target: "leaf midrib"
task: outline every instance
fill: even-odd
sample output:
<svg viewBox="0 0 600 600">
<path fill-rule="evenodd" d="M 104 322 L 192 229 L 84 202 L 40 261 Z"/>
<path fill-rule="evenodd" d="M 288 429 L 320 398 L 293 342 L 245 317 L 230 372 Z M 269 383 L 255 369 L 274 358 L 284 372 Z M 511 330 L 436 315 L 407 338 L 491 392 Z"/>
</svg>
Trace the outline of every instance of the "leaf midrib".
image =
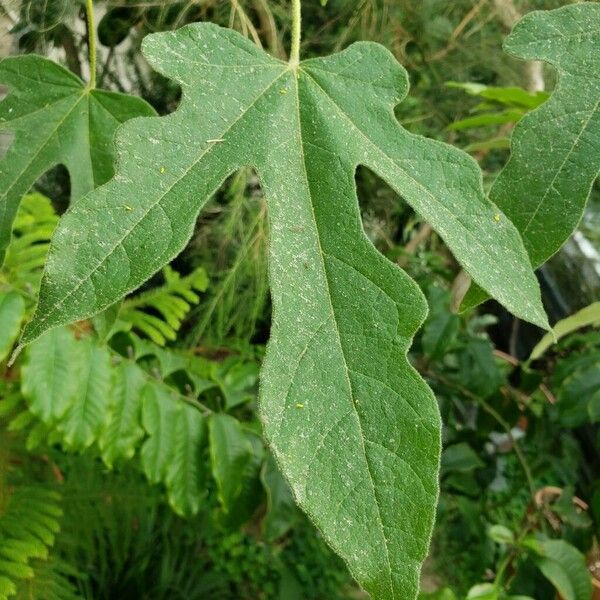
<svg viewBox="0 0 600 600">
<path fill-rule="evenodd" d="M 360 431 L 360 442 L 370 483 L 372 495 L 377 511 L 378 524 L 384 543 L 385 556 L 388 569 L 388 581 L 392 600 L 396 598 L 392 576 L 393 571 L 389 551 L 389 543 L 386 536 L 381 513 L 380 503 L 366 449 L 364 433 L 360 416 L 355 406 L 353 389 L 350 376 L 350 371 L 341 338 L 336 316 L 331 297 L 329 277 L 325 263 L 324 252 L 321 245 L 320 233 L 314 209 L 313 199 L 306 162 L 302 132 L 302 123 L 300 107 L 299 84 L 299 76 L 294 77 L 296 108 L 298 125 L 297 129 L 299 146 L 301 154 L 304 178 L 309 196 L 309 204 L 314 225 L 317 236 L 317 249 L 326 286 L 326 294 L 332 319 L 335 325 L 333 329 L 337 340 L 342 361 L 353 414 L 354 414 Z"/>
<path fill-rule="evenodd" d="M 395 162 L 393 158 L 387 155 L 352 119 L 338 104 L 331 96 L 308 71 L 302 70 L 309 80 L 313 82 L 322 95 L 334 106 L 337 111 L 361 136 L 370 146 L 376 150 L 379 155 L 397 169 L 401 171 L 403 175 L 426 195 L 428 196 L 437 208 L 444 212 L 448 219 L 456 222 L 472 243 L 479 248 L 484 255 L 493 263 L 496 259 L 488 251 L 487 247 L 481 243 L 477 237 L 459 221 L 456 215 L 441 202 L 437 199 L 435 195 L 420 182 L 412 176 L 400 165 Z"/>
<path fill-rule="evenodd" d="M 546 188 L 543 195 L 538 202 L 536 207 L 526 224 L 522 232 L 523 239 L 533 222 L 551 190 L 570 157 L 573 153 L 585 131 L 586 131 L 591 121 L 600 107 L 600 98 L 599 98 L 586 121 L 585 121 L 575 139 L 564 159 L 555 173 L 551 181 Z M 493 194 L 493 189 L 490 195 L 490 198 Z M 592 185 L 593 181 L 589 184 Z"/>
<path fill-rule="evenodd" d="M 104 256 L 89 273 L 87 276 L 79 280 L 77 284 L 59 301 L 54 306 L 47 314 L 38 321 L 37 326 L 37 331 L 61 308 L 68 299 L 80 289 L 83 284 L 90 280 L 93 275 L 123 243 L 147 216 L 181 180 L 183 180 L 190 172 L 215 146 L 209 145 L 191 164 L 180 177 L 177 178 L 143 213 L 140 217 L 126 232 L 118 241 Z M 269 83 L 256 97 L 252 102 L 219 136 L 223 138 L 237 123 L 243 119 L 256 104 L 276 83 L 289 69 L 286 68 Z M 28 338 L 28 342 L 35 338 Z M 151 118 L 161 118 L 159 117 L 148 117 Z"/>
<path fill-rule="evenodd" d="M 23 168 L 14 178 L 10 186 L 6 189 L 4 193 L 0 195 L 0 200 L 5 200 L 7 196 L 31 165 L 46 148 L 49 141 L 63 125 L 66 120 L 74 111 L 86 94 L 82 94 L 73 105 L 63 116 L 50 133 L 42 142 L 37 150 Z"/>
</svg>

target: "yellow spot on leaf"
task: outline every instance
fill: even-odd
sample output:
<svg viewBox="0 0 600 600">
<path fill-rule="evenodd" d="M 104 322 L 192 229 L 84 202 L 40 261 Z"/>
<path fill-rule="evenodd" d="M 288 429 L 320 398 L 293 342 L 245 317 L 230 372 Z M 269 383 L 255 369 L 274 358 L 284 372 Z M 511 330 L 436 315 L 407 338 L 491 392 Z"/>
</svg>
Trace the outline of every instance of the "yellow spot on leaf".
<svg viewBox="0 0 600 600">
<path fill-rule="evenodd" d="M 304 408 L 304 404 L 300 403 L 296 403 L 296 408 L 300 409 Z"/>
</svg>

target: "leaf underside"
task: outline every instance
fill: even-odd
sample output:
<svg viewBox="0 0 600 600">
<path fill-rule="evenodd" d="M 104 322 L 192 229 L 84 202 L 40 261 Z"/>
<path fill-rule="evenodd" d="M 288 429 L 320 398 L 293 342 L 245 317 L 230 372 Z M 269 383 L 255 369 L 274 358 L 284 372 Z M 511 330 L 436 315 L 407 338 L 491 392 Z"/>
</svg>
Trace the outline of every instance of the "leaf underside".
<svg viewBox="0 0 600 600">
<path fill-rule="evenodd" d="M 552 11 L 531 12 L 524 17 L 505 40 L 504 47 L 509 54 L 524 60 L 542 60 L 552 65 L 558 73 L 558 83 L 549 101 L 523 118 L 516 126 L 512 136 L 510 160 L 495 181 L 489 196 L 513 222 L 521 234 L 533 266 L 538 267 L 559 250 L 576 228 L 583 214 L 592 186 L 600 171 L 600 33 L 600 4 L 589 2 L 566 6 Z M 487 298 L 480 288 L 473 286 L 465 298 L 463 308 L 474 306 Z"/>
<path fill-rule="evenodd" d="M 266 435 L 300 506 L 309 514 L 373 599 L 407 599 L 417 595 L 419 566 L 427 554 L 438 491 L 437 477 L 440 449 L 440 420 L 434 396 L 405 358 L 413 335 L 426 316 L 426 303 L 418 287 L 405 273 L 378 254 L 363 232 L 353 175 L 360 163 L 379 174 L 434 226 L 463 265 L 483 287 L 521 317 L 546 326 L 537 285 L 517 230 L 483 194 L 479 169 L 469 156 L 446 145 L 409 134 L 394 119 L 393 108 L 407 92 L 407 74 L 387 50 L 373 43 L 357 43 L 338 55 L 303 62 L 297 69 L 270 57 L 236 33 L 205 22 L 145 38 L 144 53 L 154 68 L 181 84 L 184 98 L 178 110 L 167 117 L 131 120 L 117 132 L 118 172 L 113 180 L 77 202 L 64 217 L 54 237 L 42 285 L 39 306 L 21 341 L 28 343 L 47 329 L 96 314 L 141 284 L 182 250 L 192 233 L 198 212 L 227 176 L 248 164 L 257 170 L 268 202 L 270 225 L 270 282 L 274 310 L 271 338 L 261 374 L 260 410 Z"/>
<path fill-rule="evenodd" d="M 21 198 L 42 174 L 60 163 L 68 169 L 71 179 L 71 200 L 77 200 L 95 187 L 108 181 L 113 174 L 114 152 L 113 138 L 117 126 L 134 116 L 150 116 L 156 113 L 142 98 L 96 89 L 90 91 L 79 78 L 58 64 L 39 56 L 26 55 L 15 57 L 7 57 L 0 60 L 0 83 L 9 86 L 9 96 L 0 103 L 0 131 L 14 133 L 14 140 L 0 164 L 0 265 L 10 238 L 12 226 Z"/>
</svg>

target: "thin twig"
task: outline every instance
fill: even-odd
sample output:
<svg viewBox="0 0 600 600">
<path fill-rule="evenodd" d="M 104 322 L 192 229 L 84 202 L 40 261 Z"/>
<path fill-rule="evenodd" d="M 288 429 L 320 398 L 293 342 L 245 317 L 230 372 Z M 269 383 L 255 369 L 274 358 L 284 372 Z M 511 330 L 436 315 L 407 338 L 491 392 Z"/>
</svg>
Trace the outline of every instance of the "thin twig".
<svg viewBox="0 0 600 600">
<path fill-rule="evenodd" d="M 513 435 L 512 430 L 509 424 L 487 401 L 460 385 L 448 379 L 443 376 L 428 370 L 423 374 L 432 378 L 449 387 L 452 387 L 470 399 L 477 403 L 503 428 L 511 442 L 512 446 L 525 474 L 533 505 L 535 506 L 535 499 L 536 491 L 535 486 L 529 465 L 520 445 Z"/>
</svg>

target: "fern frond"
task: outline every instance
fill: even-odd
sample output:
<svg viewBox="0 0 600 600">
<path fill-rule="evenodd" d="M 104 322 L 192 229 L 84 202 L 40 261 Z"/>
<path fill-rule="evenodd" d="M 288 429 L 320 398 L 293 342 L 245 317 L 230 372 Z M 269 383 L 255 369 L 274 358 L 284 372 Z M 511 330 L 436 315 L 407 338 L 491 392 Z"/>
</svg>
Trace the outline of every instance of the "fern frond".
<svg viewBox="0 0 600 600">
<path fill-rule="evenodd" d="M 111 395 L 113 399 L 113 408 L 111 417 L 99 440 L 99 445 L 102 459 L 108 467 L 112 467 L 117 459 L 131 459 L 144 436 L 144 431 L 141 424 L 142 390 L 148 381 L 143 372 L 133 361 L 123 361 L 113 371 L 113 386 Z"/>
<path fill-rule="evenodd" d="M 60 495 L 56 492 L 37 486 L 20 486 L 11 491 L 0 517 L 0 600 L 4 600 L 16 594 L 19 598 L 22 587 L 21 580 L 34 581 L 39 573 L 43 573 L 50 549 L 54 544 L 56 535 L 60 529 L 60 520 L 62 513 L 60 506 Z M 64 580 L 56 589 L 57 594 L 51 595 L 46 591 L 37 595 L 30 594 L 23 597 L 45 599 L 67 599 L 76 597 L 68 581 Z"/>
<path fill-rule="evenodd" d="M 136 337 L 139 347 L 136 358 L 158 356 L 161 366 L 158 378 L 135 361 L 116 354 L 112 360 L 108 348 L 98 343 L 90 335 L 78 340 L 72 330 L 60 328 L 49 332 L 28 346 L 22 372 L 21 390 L 30 409 L 19 412 L 20 404 L 12 395 L 5 407 L 0 402 L 0 411 L 13 415 L 9 423 L 9 430 L 22 431 L 29 428 L 26 444 L 32 448 L 45 441 L 49 443 L 58 442 L 67 450 L 79 451 L 94 446 L 106 465 L 111 467 L 119 460 L 130 460 L 140 450 L 142 470 L 151 482 L 164 484 L 171 505 L 178 514 L 195 514 L 199 509 L 203 486 L 205 434 L 204 408 L 192 398 L 184 396 L 179 390 L 164 383 L 163 378 L 185 367 L 198 394 L 213 383 L 192 374 L 207 362 L 194 356 L 169 351 Z"/>
<path fill-rule="evenodd" d="M 9 282 L 13 287 L 31 294 L 35 292 L 39 286 L 42 269 L 45 262 L 51 238 L 59 219 L 55 212 L 50 200 L 41 194 L 33 193 L 25 196 L 22 200 L 13 227 L 13 235 L 0 274 L 1 278 Z"/>
<path fill-rule="evenodd" d="M 69 565 L 55 558 L 45 561 L 33 561 L 33 576 L 17 583 L 14 600 L 80 600 L 81 596 L 76 591 L 70 579 L 81 575 Z"/>
<path fill-rule="evenodd" d="M 77 387 L 72 405 L 56 427 L 63 433 L 63 438 L 67 447 L 74 450 L 82 450 L 94 444 L 111 420 L 112 399 L 111 380 L 111 358 L 108 350 L 105 346 L 95 343 L 90 337 L 74 342 L 78 347 L 78 361 L 79 371 L 76 375 Z"/>
<path fill-rule="evenodd" d="M 61 419 L 72 406 L 78 391 L 78 373 L 80 369 L 82 355 L 79 349 L 79 345 L 72 332 L 66 328 L 58 328 L 43 336 L 27 349 L 25 362 L 22 368 L 22 392 L 28 402 L 31 412 L 49 426 Z"/>
<path fill-rule="evenodd" d="M 199 302 L 200 298 L 197 292 L 204 292 L 209 284 L 205 269 L 199 268 L 184 277 L 167 265 L 163 270 L 165 282 L 162 286 L 155 288 L 125 301 L 119 314 L 119 319 L 131 325 L 131 327 L 157 344 L 163 346 L 169 341 L 174 341 L 183 321 L 193 306 Z"/>
<path fill-rule="evenodd" d="M 200 507 L 200 501 L 203 495 L 204 466 L 203 451 L 205 444 L 205 421 L 199 411 L 177 400 L 177 396 L 158 385 L 146 387 L 143 403 L 142 421 L 147 437 L 141 449 L 141 462 L 144 473 L 151 482 L 165 484 L 170 505 L 179 515 L 196 514 Z"/>
</svg>

